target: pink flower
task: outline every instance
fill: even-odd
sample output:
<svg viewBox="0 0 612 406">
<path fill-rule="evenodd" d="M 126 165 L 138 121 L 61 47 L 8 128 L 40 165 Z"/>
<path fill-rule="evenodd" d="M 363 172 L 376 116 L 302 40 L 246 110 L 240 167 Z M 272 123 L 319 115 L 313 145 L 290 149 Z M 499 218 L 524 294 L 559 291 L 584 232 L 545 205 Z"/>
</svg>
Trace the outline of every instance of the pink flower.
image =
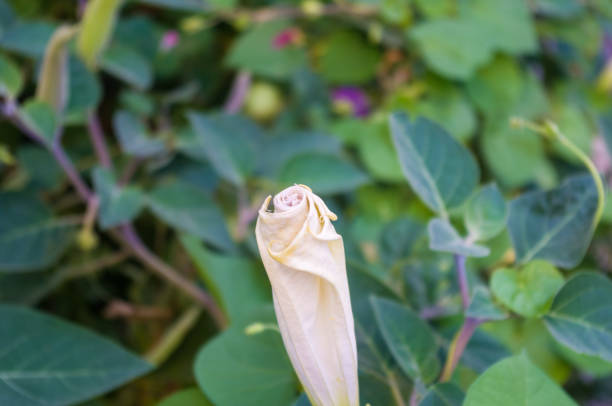
<svg viewBox="0 0 612 406">
<path fill-rule="evenodd" d="M 165 32 L 160 42 L 160 48 L 164 51 L 168 51 L 175 47 L 178 43 L 180 39 L 180 34 L 175 30 L 170 30 Z"/>
<path fill-rule="evenodd" d="M 279 50 L 284 48 L 290 45 L 296 45 L 302 42 L 303 36 L 301 31 L 297 28 L 293 27 L 288 27 L 290 28 L 285 29 L 280 32 L 273 38 L 272 43 L 272 48 Z"/>
</svg>

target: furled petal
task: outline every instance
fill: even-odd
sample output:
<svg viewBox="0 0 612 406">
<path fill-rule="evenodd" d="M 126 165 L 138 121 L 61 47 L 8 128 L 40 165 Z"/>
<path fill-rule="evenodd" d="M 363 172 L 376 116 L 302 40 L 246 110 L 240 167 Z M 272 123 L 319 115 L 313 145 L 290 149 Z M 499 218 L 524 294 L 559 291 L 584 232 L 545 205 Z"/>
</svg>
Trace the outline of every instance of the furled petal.
<svg viewBox="0 0 612 406">
<path fill-rule="evenodd" d="M 342 237 L 336 233 L 331 221 L 336 219 L 335 214 L 330 211 L 321 199 L 306 186 L 296 185 L 281 191 L 274 199 L 274 212 L 267 211 L 271 198 L 267 198 L 260 210 L 256 230 L 258 247 L 272 287 L 275 310 L 283 341 L 295 370 L 314 406 L 358 406 L 357 357 L 353 318 L 350 301 Z"/>
</svg>

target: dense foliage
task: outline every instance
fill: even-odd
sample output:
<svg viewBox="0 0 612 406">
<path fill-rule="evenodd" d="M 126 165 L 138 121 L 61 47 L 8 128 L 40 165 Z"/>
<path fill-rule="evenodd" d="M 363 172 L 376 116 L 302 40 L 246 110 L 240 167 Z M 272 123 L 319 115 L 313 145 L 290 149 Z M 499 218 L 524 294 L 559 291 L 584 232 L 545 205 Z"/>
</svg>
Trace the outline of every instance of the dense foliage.
<svg viewBox="0 0 612 406">
<path fill-rule="evenodd" d="M 442 405 L 603 405 L 612 403 L 612 236 L 612 204 L 605 198 L 612 173 L 612 3 L 608 0 L 369 0 L 331 3 L 218 0 L 82 0 L 76 1 L 0 0 L 0 349 L 0 405 L 309 406 L 285 352 L 274 317 L 270 288 L 255 245 L 254 220 L 265 197 L 295 183 L 309 185 L 339 217 L 334 224 L 344 241 L 358 347 L 361 403 L 373 406 Z"/>
</svg>

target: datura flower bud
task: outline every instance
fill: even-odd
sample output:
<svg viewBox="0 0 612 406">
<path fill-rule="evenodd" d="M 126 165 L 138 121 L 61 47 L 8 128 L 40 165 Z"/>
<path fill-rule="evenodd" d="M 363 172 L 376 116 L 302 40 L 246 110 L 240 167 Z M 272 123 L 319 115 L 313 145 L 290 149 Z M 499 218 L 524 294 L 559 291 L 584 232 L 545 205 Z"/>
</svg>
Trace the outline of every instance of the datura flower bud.
<svg viewBox="0 0 612 406">
<path fill-rule="evenodd" d="M 356 340 L 346 270 L 343 241 L 330 222 L 337 218 L 319 197 L 305 185 L 295 185 L 284 190 L 274 197 L 274 211 L 268 211 L 271 195 L 267 198 L 260 210 L 256 228 L 256 236 L 260 254 L 272 287 L 275 311 L 282 338 L 292 364 L 313 406 L 359 406 Z"/>
</svg>

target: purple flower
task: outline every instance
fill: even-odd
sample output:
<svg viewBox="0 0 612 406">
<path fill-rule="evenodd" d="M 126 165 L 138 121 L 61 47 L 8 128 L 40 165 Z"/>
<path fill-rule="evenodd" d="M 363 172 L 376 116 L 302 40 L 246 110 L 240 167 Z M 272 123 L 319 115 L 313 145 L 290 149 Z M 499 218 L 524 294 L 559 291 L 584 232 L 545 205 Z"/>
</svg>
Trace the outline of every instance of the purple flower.
<svg viewBox="0 0 612 406">
<path fill-rule="evenodd" d="M 160 48 L 164 51 L 168 51 L 175 47 L 178 43 L 180 39 L 180 34 L 175 30 L 169 30 L 164 33 L 160 42 Z"/>
<path fill-rule="evenodd" d="M 341 112 L 351 114 L 356 117 L 364 117 L 368 115 L 370 111 L 370 104 L 366 94 L 360 88 L 352 86 L 343 86 L 332 90 L 332 100 L 335 109 Z"/>
</svg>

